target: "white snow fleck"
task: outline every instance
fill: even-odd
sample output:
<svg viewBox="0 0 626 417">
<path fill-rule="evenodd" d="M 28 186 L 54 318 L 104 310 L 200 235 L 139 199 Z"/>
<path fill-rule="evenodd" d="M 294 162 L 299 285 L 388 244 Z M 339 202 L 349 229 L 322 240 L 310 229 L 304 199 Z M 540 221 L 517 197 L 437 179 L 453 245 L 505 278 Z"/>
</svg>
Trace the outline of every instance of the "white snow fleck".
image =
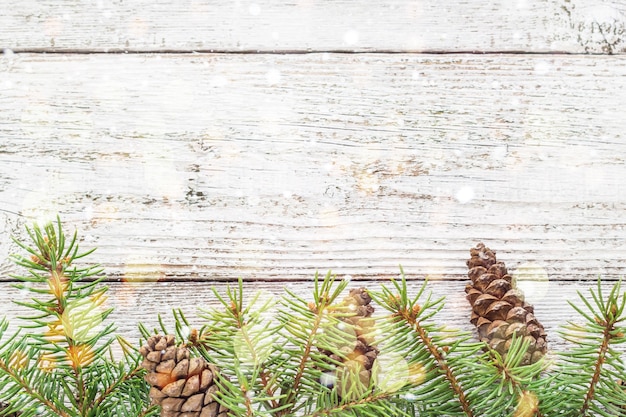
<svg viewBox="0 0 626 417">
<path fill-rule="evenodd" d="M 458 201 L 462 204 L 465 204 L 469 202 L 473 199 L 474 199 L 475 194 L 473 188 L 468 186 L 465 186 L 458 190 L 455 196 L 457 200 Z"/>
<path fill-rule="evenodd" d="M 5 57 L 9 58 L 13 57 L 14 53 L 14 51 L 12 49 L 6 48 L 3 51 L 3 55 L 4 53 Z"/>
<path fill-rule="evenodd" d="M 345 44 L 350 45 L 354 45 L 358 43 L 359 39 L 359 33 L 355 30 L 349 30 L 344 34 L 343 39 Z"/>
<path fill-rule="evenodd" d="M 190 328 L 187 326 L 182 326 L 180 330 L 181 334 L 185 339 L 189 337 L 190 333 Z"/>
<path fill-rule="evenodd" d="M 272 69 L 267 72 L 266 77 L 268 84 L 273 85 L 279 84 L 281 80 L 281 72 L 276 69 Z"/>
<path fill-rule="evenodd" d="M 494 159 L 500 159 L 505 157 L 507 153 L 507 147 L 505 146 L 497 146 L 492 149 L 491 153 L 491 157 Z"/>
<path fill-rule="evenodd" d="M 407 401 L 415 401 L 419 398 L 414 394 L 410 393 L 406 393 L 401 396 L 403 398 Z"/>
<path fill-rule="evenodd" d="M 225 76 L 217 75 L 211 78 L 210 82 L 210 86 L 213 87 L 221 87 L 225 86 L 228 82 L 228 81 Z"/>
<path fill-rule="evenodd" d="M 500 89 L 501 87 L 501 86 L 500 82 L 496 81 L 493 81 L 491 85 L 492 88 L 495 89 Z"/>
<path fill-rule="evenodd" d="M 280 36 L 279 32 L 275 31 L 274 30 L 271 34 L 272 39 L 274 40 L 278 40 L 280 37 Z"/>
<path fill-rule="evenodd" d="M 261 8 L 258 4 L 254 3 L 252 3 L 249 7 L 249 13 L 254 16 L 258 16 L 261 12 Z"/>
<path fill-rule="evenodd" d="M 551 65 L 546 61 L 540 61 L 535 64 L 534 69 L 534 73 L 537 75 L 543 75 L 548 73 L 551 69 Z"/>
<path fill-rule="evenodd" d="M 331 387 L 335 385 L 336 381 L 336 376 L 334 372 L 325 372 L 327 373 L 322 373 L 320 377 L 320 383 L 325 386 L 327 387 Z"/>
</svg>

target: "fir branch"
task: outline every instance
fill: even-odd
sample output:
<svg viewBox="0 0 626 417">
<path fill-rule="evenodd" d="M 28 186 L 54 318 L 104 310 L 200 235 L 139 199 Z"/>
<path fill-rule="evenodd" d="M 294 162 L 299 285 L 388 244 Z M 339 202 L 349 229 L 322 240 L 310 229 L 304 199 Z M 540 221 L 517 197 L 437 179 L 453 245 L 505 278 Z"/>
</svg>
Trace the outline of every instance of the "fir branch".
<svg viewBox="0 0 626 417">
<path fill-rule="evenodd" d="M 535 391 L 540 394 L 540 407 L 545 416 L 566 410 L 578 416 L 613 415 L 623 415 L 626 399 L 618 381 L 626 372 L 618 346 L 626 343 L 626 317 L 624 313 L 626 302 L 626 294 L 621 294 L 621 282 L 617 282 L 612 288 L 607 298 L 603 296 L 601 283 L 598 279 L 597 290 L 590 290 L 590 299 L 578 292 L 583 307 L 572 302 L 568 302 L 585 322 L 581 323 L 570 321 L 561 332 L 562 338 L 574 345 L 570 350 L 557 354 L 560 360 L 550 376 L 536 382 Z"/>
<path fill-rule="evenodd" d="M 288 297 L 285 301 L 285 306 L 291 310 L 281 311 L 281 318 L 287 338 L 295 343 L 298 356 L 296 360 L 295 373 L 289 382 L 280 384 L 289 386 L 288 394 L 280 402 L 280 406 L 288 406 L 276 414 L 278 416 L 285 416 L 290 414 L 298 408 L 297 403 L 300 397 L 301 385 L 316 362 L 321 365 L 320 361 L 315 359 L 313 352 L 319 332 L 322 327 L 322 321 L 329 318 L 326 309 L 333 304 L 339 295 L 347 285 L 347 281 L 342 281 L 333 289 L 334 278 L 329 271 L 320 286 L 319 277 L 317 272 L 314 279 L 313 303 L 308 303 L 287 289 Z M 313 374 L 315 383 L 317 381 L 319 372 Z M 301 320 L 294 320 L 294 316 L 302 315 Z M 305 387 L 311 385 L 307 383 Z"/>
<path fill-rule="evenodd" d="M 374 411 L 379 415 L 400 416 L 399 410 L 392 402 L 386 403 L 385 402 L 396 396 L 395 395 L 387 392 L 379 392 L 368 395 L 368 396 L 351 401 L 334 405 L 330 404 L 328 407 L 317 410 L 311 414 L 305 414 L 305 417 L 312 417 L 333 416 L 338 417 L 342 415 L 353 415 L 364 409 L 367 414 L 375 406 Z"/>
<path fill-rule="evenodd" d="M 68 410 L 47 398 L 25 378 L 21 374 L 20 372 L 17 372 L 3 360 L 0 358 L 0 371 L 2 372 L 3 380 L 0 384 L 0 388 L 5 388 L 8 386 L 13 385 L 13 392 L 17 386 L 19 391 L 29 398 L 29 402 L 23 404 L 24 408 L 19 411 L 24 411 L 31 412 L 39 407 L 40 405 L 55 413 L 55 415 L 62 417 L 74 417 Z M 12 398 L 6 398 L 10 400 Z"/>
<path fill-rule="evenodd" d="M 403 273 L 400 283 L 392 279 L 393 291 L 383 285 L 381 293 L 372 295 L 376 301 L 391 313 L 388 324 L 384 330 L 389 331 L 394 329 L 399 336 L 394 336 L 394 342 L 399 338 L 406 336 L 416 337 L 418 344 L 413 343 L 409 348 L 414 349 L 424 349 L 437 370 L 443 375 L 451 391 L 445 396 L 452 394 L 463 414 L 469 417 L 474 417 L 475 414 L 467 398 L 466 392 L 463 388 L 460 380 L 448 361 L 449 345 L 440 346 L 433 339 L 428 328 L 421 323 L 434 316 L 441 309 L 442 299 L 432 302 L 429 295 L 422 307 L 418 303 L 426 288 L 426 283 L 423 284 L 414 298 L 409 298 L 406 280 Z M 431 373 L 430 378 L 438 378 Z M 440 401 L 445 404 L 448 400 Z"/>
<path fill-rule="evenodd" d="M 592 291 L 591 294 L 602 317 L 595 316 L 594 319 L 602 328 L 602 342 L 600 346 L 593 374 L 580 413 L 585 416 L 592 406 L 592 402 L 596 399 L 595 394 L 602 375 L 602 369 L 606 362 L 610 360 L 609 355 L 610 344 L 617 338 L 624 338 L 624 331 L 616 329 L 616 324 L 625 319 L 620 317 L 624 309 L 624 303 L 626 303 L 626 297 L 622 297 L 622 302 L 619 308 L 616 295 L 619 296 L 620 286 L 619 282 L 613 288 L 607 301 L 603 300 L 600 280 L 598 280 L 598 290 L 597 294 Z M 590 307 L 589 303 L 581 296 L 586 305 Z M 571 305 L 577 308 L 570 302 Z"/>
<path fill-rule="evenodd" d="M 23 335 L 0 347 L 0 386 L 24 415 L 93 416 L 127 416 L 128 405 L 121 406 L 122 398 L 137 400 L 140 405 L 129 408 L 139 412 L 147 397 L 147 392 L 139 373 L 128 367 L 128 362 L 116 362 L 105 357 L 112 343 L 113 324 L 102 324 L 113 310 L 105 307 L 107 288 L 99 285 L 104 278 L 95 276 L 102 271 L 96 266 L 76 267 L 73 262 L 92 253 L 94 249 L 79 253 L 76 231 L 68 241 L 63 231 L 59 217 L 55 223 L 26 229 L 33 245 L 15 241 L 31 256 L 12 255 L 15 263 L 27 269 L 28 275 L 13 275 L 19 282 L 14 286 L 33 293 L 31 300 L 16 302 L 30 310 L 31 314 L 21 318 Z M 16 351 L 24 353 L 25 358 L 21 366 L 13 369 L 8 361 Z"/>
</svg>

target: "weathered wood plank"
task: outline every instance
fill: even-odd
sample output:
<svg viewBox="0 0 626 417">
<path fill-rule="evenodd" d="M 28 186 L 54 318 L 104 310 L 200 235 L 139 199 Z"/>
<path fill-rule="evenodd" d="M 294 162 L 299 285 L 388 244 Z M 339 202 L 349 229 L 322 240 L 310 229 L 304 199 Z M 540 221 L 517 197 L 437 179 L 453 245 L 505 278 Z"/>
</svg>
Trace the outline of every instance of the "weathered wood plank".
<svg viewBox="0 0 626 417">
<path fill-rule="evenodd" d="M 550 51 L 620 53 L 624 51 L 625 24 L 626 18 L 623 2 L 615 0 L 527 0 L 511 1 L 493 0 L 477 2 L 461 0 L 449 0 L 444 3 L 433 0 L 397 0 L 381 2 L 366 2 L 355 0 L 273 2 L 269 0 L 247 1 L 186 0 L 174 3 L 161 1 L 107 1 L 97 0 L 72 2 L 5 0 L 0 18 L 0 48 L 10 48 L 20 51 L 206 51 L 376 51 L 431 52 L 444 51 L 469 52 L 520 51 L 543 52 Z"/>
<path fill-rule="evenodd" d="M 535 264 L 553 280 L 595 279 L 598 274 L 614 280 L 626 272 L 624 217 L 626 70 L 623 57 L 416 55 L 165 55 L 16 55 L 0 58 L 0 208 L 2 215 L 1 259 L 14 250 L 7 236 L 38 217 L 60 212 L 68 227 L 80 229 L 84 247 L 99 246 L 93 261 L 101 263 L 113 279 L 142 275 L 152 278 L 307 280 L 319 269 L 366 280 L 396 274 L 400 263 L 412 274 L 463 280 L 468 249 L 482 239 L 513 269 Z"/>
<path fill-rule="evenodd" d="M 158 314 L 162 317 L 163 321 L 170 332 L 174 332 L 174 323 L 172 309 L 181 309 L 193 327 L 200 328 L 204 322 L 198 315 L 201 309 L 219 308 L 219 304 L 211 290 L 212 286 L 225 295 L 226 284 L 156 282 L 154 283 L 138 282 L 111 283 L 107 307 L 115 307 L 114 311 L 103 324 L 113 323 L 117 324 L 117 333 L 134 343 L 138 343 L 140 336 L 137 324 L 142 323 L 150 329 L 160 329 Z M 558 329 L 569 321 L 582 322 L 567 301 L 580 302 L 576 290 L 588 296 L 590 288 L 595 288 L 596 283 L 551 281 L 543 287 L 543 291 L 527 293 L 527 300 L 534 305 L 536 316 L 546 328 L 550 349 L 554 352 L 567 350 L 569 345 L 558 335 Z M 469 322 L 470 307 L 465 298 L 464 282 L 434 281 L 429 283 L 428 291 L 432 291 L 434 298 L 445 297 L 446 303 L 442 311 L 436 316 L 439 323 L 453 328 L 471 332 L 475 330 Z M 252 296 L 257 291 L 262 291 L 262 297 L 272 297 L 277 302 L 284 292 L 279 283 L 247 283 L 244 288 L 245 294 Z M 0 286 L 0 304 L 9 306 L 11 301 L 29 296 L 27 292 L 22 293 L 3 282 Z M 312 282 L 287 283 L 288 288 L 306 300 L 312 300 Z M 16 331 L 19 321 L 15 318 L 28 312 L 24 308 L 17 305 L 4 311 L 10 321 L 9 333 Z M 349 288 L 365 287 L 375 291 L 380 290 L 381 281 L 351 283 Z M 409 282 L 412 294 L 416 294 L 423 282 L 418 280 Z M 382 308 L 378 307 L 375 315 L 383 314 Z M 606 283 L 603 287 L 608 290 L 610 284 Z M 406 276 L 412 280 L 415 276 Z"/>
</svg>

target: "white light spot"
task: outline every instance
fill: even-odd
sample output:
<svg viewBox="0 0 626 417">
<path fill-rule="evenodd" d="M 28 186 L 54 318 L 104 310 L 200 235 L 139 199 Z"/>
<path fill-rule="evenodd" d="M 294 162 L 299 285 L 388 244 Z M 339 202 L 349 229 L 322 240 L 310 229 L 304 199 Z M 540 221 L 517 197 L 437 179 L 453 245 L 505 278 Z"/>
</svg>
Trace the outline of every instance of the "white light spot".
<svg viewBox="0 0 626 417">
<path fill-rule="evenodd" d="M 6 48 L 3 51 L 3 55 L 4 53 L 5 57 L 10 58 L 14 55 L 14 51 L 12 49 Z"/>
<path fill-rule="evenodd" d="M 280 34 L 278 32 L 274 31 L 271 34 L 272 39 L 277 40 L 280 38 Z"/>
<path fill-rule="evenodd" d="M 492 88 L 495 89 L 499 89 L 501 88 L 501 84 L 497 81 L 493 81 L 491 85 Z"/>
<path fill-rule="evenodd" d="M 254 16 L 256 16 L 260 14 L 261 12 L 261 8 L 258 4 L 254 3 L 249 6 L 249 13 Z"/>
<path fill-rule="evenodd" d="M 458 201 L 462 204 L 465 204 L 471 201 L 474 197 L 475 196 L 474 189 L 468 186 L 465 186 L 458 190 L 455 196 Z"/>
<path fill-rule="evenodd" d="M 350 45 L 354 45 L 358 43 L 359 39 L 359 33 L 355 30 L 348 30 L 344 35 L 343 39 L 345 44 Z"/>
<path fill-rule="evenodd" d="M 275 85 L 280 83 L 281 79 L 281 74 L 280 70 L 272 69 L 267 72 L 266 77 L 267 83 L 271 85 Z"/>
</svg>

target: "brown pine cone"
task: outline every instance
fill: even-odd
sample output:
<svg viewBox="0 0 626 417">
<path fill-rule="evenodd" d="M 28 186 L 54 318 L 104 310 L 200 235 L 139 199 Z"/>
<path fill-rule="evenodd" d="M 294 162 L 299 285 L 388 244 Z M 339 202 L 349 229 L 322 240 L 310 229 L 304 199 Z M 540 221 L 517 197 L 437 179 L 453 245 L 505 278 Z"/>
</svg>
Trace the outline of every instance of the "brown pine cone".
<svg viewBox="0 0 626 417">
<path fill-rule="evenodd" d="M 2 411 L 9 407 L 9 404 L 1 402 L 0 403 L 0 411 Z M 6 417 L 18 417 L 22 414 L 19 412 L 13 412 L 15 413 L 7 414 Z"/>
<path fill-rule="evenodd" d="M 468 275 L 472 282 L 466 286 L 467 298 L 472 308 L 471 321 L 477 328 L 479 338 L 501 354 L 505 355 L 509 348 L 514 334 L 518 337 L 522 337 L 531 343 L 523 359 L 522 364 L 534 363 L 546 353 L 547 349 L 546 334 L 544 328 L 536 319 L 533 313 L 533 306 L 525 302 L 523 294 L 520 290 L 514 288 L 511 277 L 508 273 L 504 263 L 496 260 L 495 252 L 480 243 L 474 248 L 470 249 L 471 258 L 466 262 L 469 269 Z"/>
<path fill-rule="evenodd" d="M 218 368 L 199 357 L 191 358 L 188 348 L 184 346 L 175 347 L 175 337 L 171 335 L 164 336 L 156 335 L 149 338 L 139 350 L 144 358 L 142 365 L 148 372 L 144 379 L 151 385 L 150 396 L 152 403 L 161 406 L 161 417 L 226 417 L 228 410 L 217 402 L 214 397 L 218 389 L 215 379 L 219 372 Z"/>
<path fill-rule="evenodd" d="M 353 372 L 357 372 L 359 381 L 363 388 L 369 388 L 373 364 L 379 352 L 377 348 L 371 344 L 373 341 L 371 335 L 375 320 L 371 317 L 374 311 L 374 307 L 370 304 L 372 300 L 365 288 L 359 288 L 350 290 L 348 295 L 337 309 L 340 314 L 340 320 L 346 323 L 350 324 L 355 333 L 356 341 L 353 347 L 351 345 L 347 352 L 342 349 L 342 356 L 330 351 L 323 350 L 322 352 L 335 362 L 342 362 L 346 368 Z M 346 370 L 337 369 L 336 374 L 337 379 L 346 374 Z"/>
</svg>

